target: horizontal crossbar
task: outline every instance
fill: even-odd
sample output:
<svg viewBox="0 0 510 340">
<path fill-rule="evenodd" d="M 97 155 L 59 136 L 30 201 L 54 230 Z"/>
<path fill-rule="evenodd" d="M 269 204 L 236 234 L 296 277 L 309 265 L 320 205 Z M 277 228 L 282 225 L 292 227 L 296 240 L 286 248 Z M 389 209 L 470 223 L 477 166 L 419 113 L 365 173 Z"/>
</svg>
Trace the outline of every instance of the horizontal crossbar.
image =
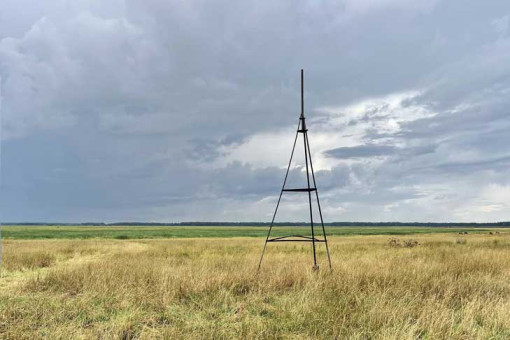
<svg viewBox="0 0 510 340">
<path fill-rule="evenodd" d="M 327 241 L 315 238 L 313 238 L 308 236 L 296 235 L 290 235 L 286 236 L 278 237 L 272 239 L 268 239 L 267 242 L 314 242 L 312 241 L 319 242 L 325 242 Z M 286 239 L 288 238 L 303 238 L 299 240 L 297 239 Z"/>
<path fill-rule="evenodd" d="M 283 191 L 288 192 L 311 192 L 316 190 L 316 188 L 299 188 L 297 189 L 283 189 Z"/>
<path fill-rule="evenodd" d="M 308 131 L 308 129 L 300 129 L 296 131 L 299 133 L 304 133 Z"/>
<path fill-rule="evenodd" d="M 294 239 L 269 239 L 271 240 L 267 240 L 267 242 L 313 242 L 314 240 L 312 239 L 304 239 L 300 240 Z M 315 239 L 315 243 L 316 242 L 326 242 L 325 240 L 317 239 Z"/>
</svg>

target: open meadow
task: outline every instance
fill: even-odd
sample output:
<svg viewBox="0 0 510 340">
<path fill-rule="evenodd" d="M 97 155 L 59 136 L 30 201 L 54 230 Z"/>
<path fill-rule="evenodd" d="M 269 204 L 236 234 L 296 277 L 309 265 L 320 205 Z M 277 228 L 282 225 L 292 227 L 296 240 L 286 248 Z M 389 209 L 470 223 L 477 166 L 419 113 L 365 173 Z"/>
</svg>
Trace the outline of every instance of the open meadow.
<svg viewBox="0 0 510 340">
<path fill-rule="evenodd" d="M 510 229 L 481 229 L 460 235 L 456 229 L 420 228 L 328 228 L 333 271 L 328 269 L 323 245 L 319 246 L 320 271 L 312 272 L 311 244 L 269 244 L 261 270 L 257 275 L 257 266 L 267 228 L 226 228 L 207 227 L 190 229 L 148 228 L 146 233 L 134 228 L 99 228 L 94 237 L 85 227 L 61 227 L 62 233 L 55 232 L 55 227 L 6 227 L 3 232 L 0 284 L 0 338 L 13 339 L 45 338 L 56 339 L 87 338 L 150 339 L 154 338 L 209 339 L 255 338 L 326 339 L 470 339 L 475 338 L 510 339 Z M 241 237 L 242 230 L 252 237 Z M 82 236 L 73 237 L 73 230 Z"/>
</svg>

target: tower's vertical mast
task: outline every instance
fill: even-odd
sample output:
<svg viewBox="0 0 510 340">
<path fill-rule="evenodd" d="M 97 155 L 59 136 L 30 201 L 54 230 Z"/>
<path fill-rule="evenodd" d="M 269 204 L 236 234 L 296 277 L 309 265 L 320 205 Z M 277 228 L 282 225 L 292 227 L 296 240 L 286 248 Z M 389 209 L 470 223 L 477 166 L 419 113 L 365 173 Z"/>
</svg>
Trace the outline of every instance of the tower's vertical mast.
<svg viewBox="0 0 510 340">
<path fill-rule="evenodd" d="M 305 119 L 304 118 L 304 71 L 305 70 L 301 69 L 301 118 Z"/>
<path fill-rule="evenodd" d="M 316 252 L 315 237 L 314 232 L 313 217 L 312 206 L 311 191 L 309 170 L 309 166 L 308 155 L 309 155 L 307 139 L 307 132 L 305 120 L 304 109 L 304 72 L 302 68 L 301 71 L 301 122 L 303 134 L 304 147 L 306 170 L 307 184 L 309 200 L 309 205 L 310 221 L 312 242 L 313 254 L 314 265 L 314 269 L 318 269 L 317 263 Z"/>
</svg>

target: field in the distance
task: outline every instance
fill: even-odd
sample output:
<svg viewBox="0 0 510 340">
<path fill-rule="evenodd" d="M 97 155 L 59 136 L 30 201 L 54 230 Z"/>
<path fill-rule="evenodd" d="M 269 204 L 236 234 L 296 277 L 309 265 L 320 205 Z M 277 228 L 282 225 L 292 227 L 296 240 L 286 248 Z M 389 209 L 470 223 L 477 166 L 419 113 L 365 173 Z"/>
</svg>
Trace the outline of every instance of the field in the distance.
<svg viewBox="0 0 510 340">
<path fill-rule="evenodd" d="M 2 226 L 2 238 L 7 239 L 85 239 L 94 238 L 117 239 L 141 239 L 164 238 L 243 237 L 263 237 L 267 235 L 268 227 L 259 226 L 255 227 L 244 226 L 240 227 L 230 226 L 221 227 L 211 226 L 200 227 L 196 226 L 160 226 L 156 227 L 150 226 L 10 226 Z M 456 233 L 460 232 L 479 233 L 487 233 L 494 229 L 486 228 L 477 228 L 461 227 L 457 228 L 435 227 L 326 227 L 328 235 L 334 236 L 363 235 L 403 235 L 437 233 Z M 310 227 L 289 227 L 275 226 L 271 235 L 278 236 L 293 234 L 310 234 Z M 315 230 L 321 232 L 320 227 Z"/>
<path fill-rule="evenodd" d="M 408 232 L 399 228 L 370 228 L 372 234 L 384 233 L 391 229 L 396 233 L 413 235 L 357 235 L 370 229 L 354 228 L 344 236 L 330 236 L 333 271 L 327 270 L 324 247 L 319 247 L 320 271 L 313 273 L 310 244 L 270 244 L 260 274 L 256 270 L 266 228 L 254 228 L 260 237 L 228 237 L 226 228 L 202 227 L 196 232 L 182 227 L 180 238 L 162 238 L 159 228 L 139 229 L 130 227 L 98 228 L 111 234 L 91 234 L 84 230 L 85 236 L 76 236 L 79 231 L 66 227 L 45 230 L 55 233 L 57 239 L 39 234 L 40 240 L 26 235 L 35 227 L 22 227 L 16 236 L 16 227 L 4 228 L 2 246 L 2 267 L 0 275 L 0 338 L 26 339 L 33 338 L 67 339 L 72 338 L 153 338 L 184 339 L 281 338 L 304 339 L 317 338 L 464 339 L 480 338 L 503 339 L 510 338 L 510 229 L 478 229 L 459 236 L 454 229 L 409 228 Z M 149 239 L 139 238 L 143 230 L 155 230 Z M 404 241 L 412 239 L 419 242 L 415 247 L 403 247 Z M 328 228 L 329 234 L 351 229 Z M 115 239 L 118 231 L 131 239 Z M 387 241 L 394 237 L 399 238 L 398 246 Z M 243 227 L 231 229 L 232 233 L 247 230 Z M 201 234 L 205 229 L 216 235 Z"/>
</svg>

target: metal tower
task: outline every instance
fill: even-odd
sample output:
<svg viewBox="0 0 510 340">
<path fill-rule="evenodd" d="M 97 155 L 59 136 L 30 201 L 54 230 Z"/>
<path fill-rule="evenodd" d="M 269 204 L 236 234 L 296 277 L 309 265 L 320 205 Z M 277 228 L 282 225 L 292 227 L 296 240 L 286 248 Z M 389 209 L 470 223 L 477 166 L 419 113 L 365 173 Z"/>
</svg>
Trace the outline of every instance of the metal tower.
<svg viewBox="0 0 510 340">
<path fill-rule="evenodd" d="M 325 243 L 329 266 L 331 269 L 331 263 L 328 244 L 326 235 L 316 182 L 312 162 L 305 118 L 304 111 L 304 79 L 303 70 L 301 70 L 301 114 L 299 118 L 299 122 L 289 162 L 285 177 L 276 207 L 265 242 L 258 268 L 260 270 L 265 251 L 268 243 L 275 242 L 312 242 L 314 270 L 318 270 L 316 251 L 316 243 Z M 281 199 L 284 192 L 303 192 L 308 194 L 311 234 L 311 236 L 296 235 L 292 235 L 270 238 L 271 232 L 273 228 L 276 215 L 277 214 Z M 304 151 L 306 170 L 307 188 L 296 188 L 286 189 L 286 184 L 296 145 L 299 134 L 303 135 Z M 316 237 L 314 227 L 312 207 L 312 192 L 315 192 L 318 208 L 323 237 L 322 239 Z M 313 182 L 313 186 L 311 186 L 310 174 Z"/>
</svg>

